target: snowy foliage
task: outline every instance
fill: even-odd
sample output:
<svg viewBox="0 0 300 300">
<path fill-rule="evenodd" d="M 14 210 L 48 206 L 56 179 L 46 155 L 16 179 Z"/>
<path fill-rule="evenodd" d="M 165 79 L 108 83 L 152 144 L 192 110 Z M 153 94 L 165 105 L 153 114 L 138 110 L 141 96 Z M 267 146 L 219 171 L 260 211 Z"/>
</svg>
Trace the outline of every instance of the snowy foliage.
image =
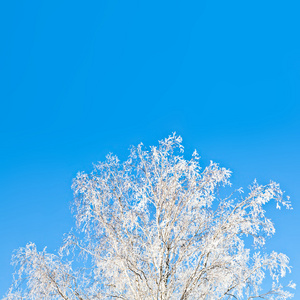
<svg viewBox="0 0 300 300">
<path fill-rule="evenodd" d="M 96 164 L 92 173 L 79 173 L 73 184 L 75 199 L 73 208 L 77 223 L 77 231 L 66 236 L 62 247 L 57 255 L 49 254 L 45 250 L 38 252 L 35 245 L 31 243 L 17 251 L 13 257 L 13 263 L 16 267 L 13 284 L 4 299 L 8 300 L 35 299 L 93 300 L 100 299 L 150 299 L 173 300 L 201 299 L 206 300 L 229 299 L 288 299 L 293 296 L 288 290 L 296 286 L 291 281 L 286 290 L 279 281 L 290 269 L 288 257 L 281 253 L 272 252 L 268 254 L 261 252 L 267 238 L 273 235 L 275 231 L 273 224 L 265 215 L 263 207 L 269 201 L 275 201 L 278 208 L 282 207 L 291 208 L 289 201 L 285 199 L 277 183 L 271 182 L 266 185 L 259 185 L 256 180 L 245 197 L 241 188 L 221 198 L 220 188 L 230 189 L 230 171 L 212 162 L 204 170 L 199 167 L 199 157 L 196 150 L 190 160 L 183 159 L 183 149 L 181 137 L 174 135 L 159 142 L 159 146 L 145 149 L 142 144 L 131 149 L 129 159 L 121 164 L 116 156 L 108 155 L 106 161 Z M 262 289 L 262 282 L 267 275 L 272 282 L 269 290 Z M 253 241 L 253 247 L 247 248 L 244 241 L 250 237 Z"/>
</svg>

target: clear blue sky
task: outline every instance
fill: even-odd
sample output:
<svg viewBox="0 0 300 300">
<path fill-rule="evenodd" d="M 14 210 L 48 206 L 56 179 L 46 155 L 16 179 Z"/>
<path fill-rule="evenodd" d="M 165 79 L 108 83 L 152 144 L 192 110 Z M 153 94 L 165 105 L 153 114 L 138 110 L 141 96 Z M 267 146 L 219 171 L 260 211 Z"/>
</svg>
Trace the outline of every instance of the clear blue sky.
<svg viewBox="0 0 300 300">
<path fill-rule="evenodd" d="M 0 118 L 1 145 L 0 151 L 0 297 L 4 294 L 11 281 L 10 259 L 13 249 L 23 246 L 29 241 L 36 242 L 40 249 L 47 245 L 50 252 L 57 249 L 63 236 L 74 224 L 68 205 L 72 199 L 71 182 L 77 171 L 91 171 L 92 163 L 103 159 L 108 152 L 113 152 L 122 158 L 126 158 L 129 146 L 143 141 L 145 145 L 151 145 L 175 131 L 183 137 L 187 156 L 196 148 L 202 157 L 204 165 L 211 159 L 232 170 L 234 184 L 247 187 L 256 177 L 260 183 L 267 183 L 271 179 L 278 181 L 293 201 L 294 210 L 277 212 L 272 205 L 268 205 L 269 215 L 274 220 L 277 232 L 270 241 L 268 249 L 286 252 L 294 266 L 291 278 L 300 285 L 299 237 L 300 213 L 300 150 L 300 4 L 299 0 L 281 1 L 220 1 L 160 1 L 119 1 L 115 0 L 79 1 L 11 1 L 0 2 L 0 97 L 1 101 Z M 295 299 L 300 298 L 298 290 Z"/>
</svg>

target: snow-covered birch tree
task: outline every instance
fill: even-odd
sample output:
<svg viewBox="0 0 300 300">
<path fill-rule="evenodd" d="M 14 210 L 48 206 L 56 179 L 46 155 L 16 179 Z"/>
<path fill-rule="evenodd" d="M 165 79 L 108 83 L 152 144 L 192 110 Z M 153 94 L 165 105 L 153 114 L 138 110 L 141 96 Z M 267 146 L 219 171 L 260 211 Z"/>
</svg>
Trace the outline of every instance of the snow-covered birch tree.
<svg viewBox="0 0 300 300">
<path fill-rule="evenodd" d="M 288 299 L 293 296 L 289 290 L 295 286 L 291 281 L 285 288 L 281 283 L 281 279 L 291 270 L 288 257 L 284 254 L 275 252 L 264 253 L 266 240 L 275 233 L 273 223 L 265 216 L 264 205 L 272 200 L 278 208 L 282 207 L 291 208 L 290 202 L 275 182 L 260 186 L 255 180 L 245 195 L 241 189 L 233 190 L 230 183 L 230 171 L 212 162 L 205 169 L 199 166 L 199 157 L 196 151 L 188 161 L 183 156 L 182 138 L 174 134 L 147 150 L 142 144 L 132 148 L 128 160 L 121 163 L 117 157 L 109 154 L 104 162 L 97 163 L 91 173 L 78 173 L 73 184 L 75 199 L 72 209 L 76 219 L 77 229 L 66 235 L 63 245 L 57 254 L 48 254 L 46 250 L 38 251 L 35 245 L 31 243 L 15 252 L 13 260 L 16 269 L 13 284 L 3 299 L 10 300 L 44 299 L 85 300 L 108 299 L 137 299 L 184 300 L 193 299 L 210 300 L 233 299 Z M 263 283 L 264 277 L 269 277 L 269 289 Z"/>
</svg>

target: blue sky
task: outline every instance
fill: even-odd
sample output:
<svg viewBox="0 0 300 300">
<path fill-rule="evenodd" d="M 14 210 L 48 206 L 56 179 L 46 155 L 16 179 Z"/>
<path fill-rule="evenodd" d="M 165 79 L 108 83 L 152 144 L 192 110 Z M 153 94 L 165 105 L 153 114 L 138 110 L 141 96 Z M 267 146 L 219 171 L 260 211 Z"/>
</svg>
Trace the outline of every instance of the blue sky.
<svg viewBox="0 0 300 300">
<path fill-rule="evenodd" d="M 175 131 L 183 137 L 187 158 L 196 147 L 202 157 L 204 166 L 211 159 L 232 170 L 234 185 L 247 187 L 255 177 L 261 183 L 268 183 L 270 179 L 278 181 L 293 201 L 294 211 L 276 211 L 272 205 L 268 205 L 269 216 L 274 220 L 277 231 L 266 250 L 273 249 L 286 253 L 291 259 L 293 273 L 289 278 L 300 284 L 299 238 L 300 212 L 300 161 L 299 157 L 300 143 L 300 30 L 300 1 L 191 1 L 119 1 L 115 0 L 105 1 L 11 1 L 0 2 L 0 95 L 1 99 L 0 120 L 1 143 L 0 152 L 0 296 L 4 294 L 10 284 L 12 269 L 10 262 L 12 251 L 30 241 L 36 242 L 40 250 L 47 245 L 50 252 L 59 247 L 63 234 L 74 225 L 69 206 L 72 199 L 71 182 L 78 171 L 91 171 L 92 163 L 103 159 L 109 151 L 125 160 L 130 145 L 135 145 L 142 141 L 146 145 L 151 145 Z M 300 295 L 297 290 L 295 300 Z"/>
</svg>

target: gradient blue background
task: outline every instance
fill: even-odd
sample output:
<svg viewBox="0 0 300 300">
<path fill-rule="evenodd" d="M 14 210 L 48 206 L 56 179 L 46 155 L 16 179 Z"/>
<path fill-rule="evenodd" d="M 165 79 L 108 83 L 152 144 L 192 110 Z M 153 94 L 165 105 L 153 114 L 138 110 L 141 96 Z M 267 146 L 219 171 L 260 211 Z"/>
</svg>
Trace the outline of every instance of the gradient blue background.
<svg viewBox="0 0 300 300">
<path fill-rule="evenodd" d="M 299 115 L 300 105 L 300 1 L 203 1 L 199 0 L 145 1 L 63 1 L 19 1 L 10 0 L 0 2 L 0 95 L 1 99 L 0 120 L 0 296 L 4 294 L 12 279 L 10 261 L 12 251 L 30 241 L 36 242 L 40 249 L 47 245 L 50 252 L 59 247 L 63 234 L 74 225 L 68 205 L 72 199 L 71 182 L 77 171 L 91 171 L 92 163 L 103 159 L 108 152 L 113 152 L 123 159 L 127 156 L 129 146 L 142 142 L 150 146 L 175 131 L 183 137 L 187 158 L 196 147 L 204 165 L 211 159 L 233 170 L 233 184 L 246 187 L 256 178 L 261 183 L 268 183 L 270 179 L 278 181 L 293 201 L 294 211 L 276 211 L 273 205 L 267 205 L 268 215 L 274 220 L 277 232 L 265 250 L 274 249 L 290 255 L 293 273 L 289 278 L 299 283 L 300 273 L 299 251 L 300 199 L 299 175 L 300 125 Z M 295 300 L 300 295 L 297 290 Z"/>
</svg>

